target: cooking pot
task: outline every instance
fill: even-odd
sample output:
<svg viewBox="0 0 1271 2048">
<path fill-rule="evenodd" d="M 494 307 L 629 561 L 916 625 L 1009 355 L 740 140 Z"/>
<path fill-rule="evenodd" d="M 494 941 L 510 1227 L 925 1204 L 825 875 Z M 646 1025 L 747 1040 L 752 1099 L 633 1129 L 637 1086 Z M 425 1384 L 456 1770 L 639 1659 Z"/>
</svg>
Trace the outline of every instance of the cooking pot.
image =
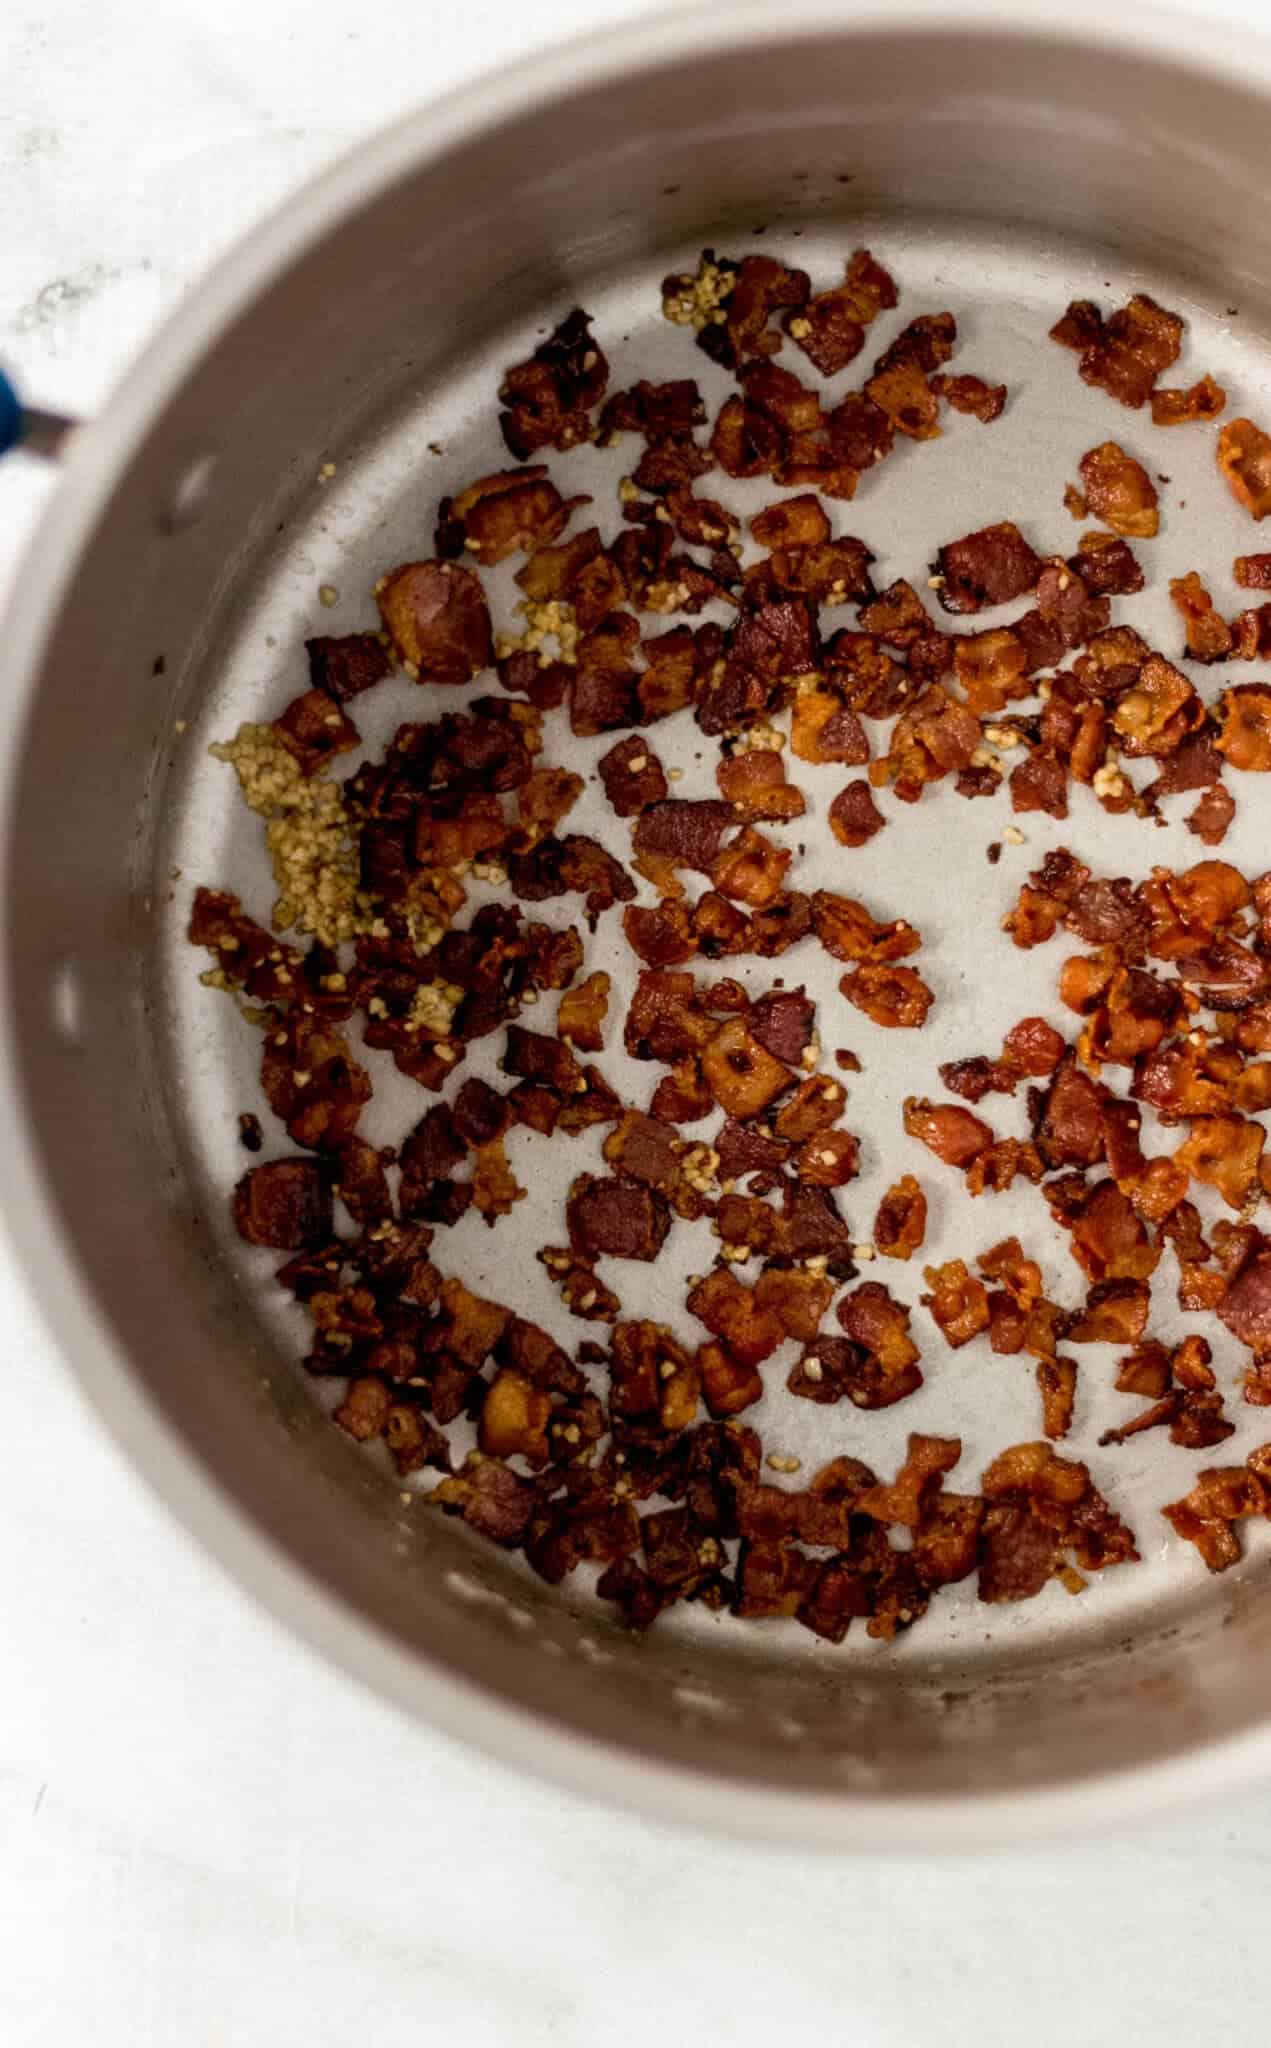
<svg viewBox="0 0 1271 2048">
<path fill-rule="evenodd" d="M 259 227 L 177 308 L 98 418 L 76 436 L 63 481 L 20 575 L 4 634 L 3 1214 L 55 1341 L 107 1426 L 182 1521 L 279 1620 L 408 1713 L 580 1791 L 686 1822 L 842 1848 L 965 1846 L 1120 1819 L 1238 1784 L 1271 1763 L 1271 1607 L 1263 1556 L 1210 1581 L 1189 1554 L 1166 1598 L 1059 1627 L 853 1652 L 711 1625 L 634 1637 L 412 1501 L 327 1424 L 225 1239 L 225 1156 L 192 1141 L 191 1107 L 206 1090 L 231 1107 L 219 1029 L 197 1023 L 177 985 L 203 963 L 179 959 L 192 859 L 224 855 L 231 828 L 202 807 L 203 752 L 188 736 L 232 727 L 248 629 L 263 674 L 299 644 L 324 549 L 367 580 L 410 501 L 421 554 L 442 482 L 399 426 L 434 415 L 457 445 L 470 426 L 477 365 L 488 405 L 507 341 L 625 277 L 657 278 L 671 253 L 767 227 L 780 249 L 829 233 L 843 248 L 866 217 L 948 256 L 1007 251 L 1022 281 L 1068 245 L 1109 278 L 1145 268 L 1195 304 L 1232 302 L 1252 349 L 1271 329 L 1271 226 L 1266 205 L 1271 45 L 1172 13 L 1074 0 L 1053 22 L 993 0 L 756 3 L 662 15 L 554 50 L 424 108 L 359 148 Z"/>
</svg>

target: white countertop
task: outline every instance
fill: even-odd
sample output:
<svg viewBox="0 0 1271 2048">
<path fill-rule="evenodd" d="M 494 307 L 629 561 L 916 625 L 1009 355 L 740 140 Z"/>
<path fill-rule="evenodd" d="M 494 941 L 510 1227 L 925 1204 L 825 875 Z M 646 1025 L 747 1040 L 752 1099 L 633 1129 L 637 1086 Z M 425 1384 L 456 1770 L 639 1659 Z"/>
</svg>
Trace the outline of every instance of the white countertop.
<svg viewBox="0 0 1271 2048">
<path fill-rule="evenodd" d="M 458 2048 L 589 2048 L 731 2039 L 742 2048 L 790 2037 L 858 2048 L 910 2048 L 939 2037 L 994 2048 L 1076 2048 L 1142 2038 L 1158 2048 L 1260 2038 L 1267 1974 L 1264 1887 L 1271 1872 L 1271 1792 L 1144 1837 L 979 1861 L 837 1863 L 696 1842 L 568 1801 L 404 1723 L 275 1631 L 156 1507 L 89 1417 L 34 1323 L 20 1278 L 0 1248 L 4 1399 L 0 1492 L 0 2038 L 3 2048 L 292 2048 L 398 2047 L 446 2037 Z M 389 0 L 359 10 L 313 0 L 112 0 L 6 0 L 0 15 L 0 356 L 43 403 L 89 409 L 174 295 L 264 206 L 378 120 L 548 35 L 638 10 L 641 0 L 465 0 L 462 8 Z M 49 484 L 32 464 L 11 461 L 0 472 L 0 588 Z"/>
</svg>

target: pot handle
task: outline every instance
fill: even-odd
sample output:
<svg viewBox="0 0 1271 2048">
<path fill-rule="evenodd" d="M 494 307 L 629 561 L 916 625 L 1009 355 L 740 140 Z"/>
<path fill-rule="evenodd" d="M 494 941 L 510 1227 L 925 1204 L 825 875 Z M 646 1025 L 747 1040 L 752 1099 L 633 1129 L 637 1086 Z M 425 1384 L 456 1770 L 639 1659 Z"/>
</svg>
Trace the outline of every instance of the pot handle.
<svg viewBox="0 0 1271 2048">
<path fill-rule="evenodd" d="M 18 447 L 50 460 L 59 458 L 78 422 L 67 416 L 23 405 L 11 380 L 0 369 L 0 457 Z"/>
</svg>

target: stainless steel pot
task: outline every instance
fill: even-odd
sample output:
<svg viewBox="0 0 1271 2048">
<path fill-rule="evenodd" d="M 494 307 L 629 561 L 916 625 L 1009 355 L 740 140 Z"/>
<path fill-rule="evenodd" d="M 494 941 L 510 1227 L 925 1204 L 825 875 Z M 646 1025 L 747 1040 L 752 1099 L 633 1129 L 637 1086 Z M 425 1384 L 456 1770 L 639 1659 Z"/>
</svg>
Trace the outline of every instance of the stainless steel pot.
<svg viewBox="0 0 1271 2048">
<path fill-rule="evenodd" d="M 29 557 L 4 634 L 3 1211 L 56 1339 L 112 1432 L 191 1529 L 281 1620 L 405 1709 L 575 1788 L 690 1822 L 846 1847 L 960 1844 L 1115 1819 L 1230 1785 L 1271 1763 L 1271 1607 L 1261 1558 L 1211 1584 L 1195 1571 L 1147 1614 L 970 1648 L 853 1658 L 668 1633 L 633 1642 L 472 1543 L 461 1526 L 400 1508 L 396 1491 L 321 1420 L 208 1219 L 225 1197 L 189 1136 L 190 1100 L 211 1083 L 212 1041 L 182 1029 L 172 952 L 184 901 L 170 875 L 173 845 L 224 854 L 230 827 L 203 825 L 178 721 L 226 720 L 248 620 L 263 670 L 267 635 L 294 643 L 304 614 L 294 540 L 321 556 L 334 528 L 312 509 L 318 463 L 336 458 L 352 512 L 337 547 L 363 583 L 393 557 L 387 528 L 427 535 L 437 486 L 401 460 L 401 422 L 437 414 L 456 445 L 471 431 L 471 370 L 509 359 L 505 336 L 619 276 L 657 278 L 665 252 L 758 224 L 845 237 L 852 216 L 884 216 L 936 247 L 1039 251 L 1066 237 L 1111 276 L 1143 264 L 1198 303 L 1237 301 L 1246 333 L 1271 335 L 1271 232 L 1265 203 L 1271 48 L 1179 16 L 1073 0 L 1055 26 L 993 1 L 757 3 L 662 16 L 537 58 L 408 119 L 355 153 L 260 228 L 183 304 L 73 451 L 64 485 Z"/>
</svg>

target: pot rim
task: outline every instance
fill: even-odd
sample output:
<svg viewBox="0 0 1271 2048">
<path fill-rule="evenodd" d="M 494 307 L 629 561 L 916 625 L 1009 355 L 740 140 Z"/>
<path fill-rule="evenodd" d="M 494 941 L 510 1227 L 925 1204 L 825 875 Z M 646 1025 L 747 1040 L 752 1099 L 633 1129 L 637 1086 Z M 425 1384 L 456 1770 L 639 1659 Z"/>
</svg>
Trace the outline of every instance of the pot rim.
<svg viewBox="0 0 1271 2048">
<path fill-rule="evenodd" d="M 7 1134 L 0 1217 L 36 1322 L 131 1465 L 202 1548 L 287 1631 L 380 1697 L 494 1758 L 570 1791 L 674 1824 L 805 1848 L 899 1851 L 988 1847 L 1122 1826 L 1223 1793 L 1271 1769 L 1271 1721 L 1155 1764 L 999 1794 L 944 1797 L 868 1796 L 829 1788 L 797 1792 L 655 1760 L 582 1734 L 564 1731 L 421 1652 L 408 1652 L 318 1580 L 260 1528 L 150 1403 L 65 1243 L 10 1030 L 0 1038 L 0 1122 Z M 120 472 L 199 359 L 299 251 L 312 246 L 362 205 L 368 193 L 550 98 L 669 63 L 806 35 L 986 31 L 1014 42 L 1060 43 L 1172 61 L 1224 83 L 1260 86 L 1271 102 L 1271 42 L 1258 32 L 1139 0 L 1123 0 L 1111 19 L 1102 0 L 1068 0 L 1063 21 L 1019 15 L 1016 0 L 960 0 L 954 15 L 941 0 L 869 0 L 845 15 L 841 0 L 787 0 L 775 19 L 769 0 L 735 0 L 725 16 L 695 1 L 561 42 L 469 81 L 352 147 L 273 210 L 229 250 L 166 318 L 121 378 L 99 415 L 76 434 L 63 479 L 21 560 L 5 616 L 6 678 L 0 704 L 0 848 L 12 845 L 26 716 L 52 623 Z M 0 1017 L 15 1011 L 8 893 L 0 899 Z"/>
</svg>

